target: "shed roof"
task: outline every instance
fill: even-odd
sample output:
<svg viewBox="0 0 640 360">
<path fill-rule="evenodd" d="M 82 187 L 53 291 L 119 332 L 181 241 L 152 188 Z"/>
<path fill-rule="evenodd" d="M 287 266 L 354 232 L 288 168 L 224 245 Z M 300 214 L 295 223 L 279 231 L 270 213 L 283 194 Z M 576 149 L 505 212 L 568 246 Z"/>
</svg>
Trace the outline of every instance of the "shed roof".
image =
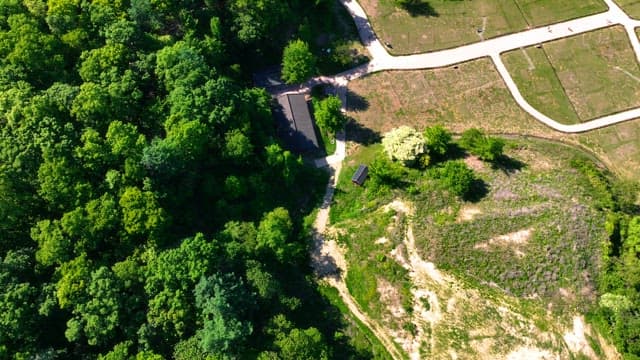
<svg viewBox="0 0 640 360">
<path fill-rule="evenodd" d="M 368 168 L 366 165 L 360 164 L 358 168 L 354 174 L 352 178 L 352 182 L 358 185 L 362 185 L 366 179 L 366 178 L 368 174 Z"/>
<path fill-rule="evenodd" d="M 302 94 L 288 94 L 278 97 L 278 105 L 275 111 L 276 117 L 278 121 L 278 131 L 292 150 L 301 152 L 319 149 L 319 144 L 314 125 L 305 96 Z"/>
</svg>

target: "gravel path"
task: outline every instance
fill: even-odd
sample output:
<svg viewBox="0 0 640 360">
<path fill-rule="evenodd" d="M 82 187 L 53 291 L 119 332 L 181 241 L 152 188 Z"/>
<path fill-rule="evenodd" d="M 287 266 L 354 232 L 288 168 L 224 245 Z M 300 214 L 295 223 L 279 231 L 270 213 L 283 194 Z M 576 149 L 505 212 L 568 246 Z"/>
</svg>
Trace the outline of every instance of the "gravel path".
<svg viewBox="0 0 640 360">
<path fill-rule="evenodd" d="M 279 89 L 274 94 L 309 92 L 312 87 L 319 84 L 331 84 L 335 86 L 343 103 L 343 112 L 346 108 L 346 90 L 349 81 L 374 72 L 386 70 L 405 70 L 438 68 L 489 56 L 494 63 L 498 72 L 519 106 L 537 120 L 558 131 L 566 133 L 576 133 L 588 131 L 608 126 L 640 117 L 640 108 L 630 110 L 598 118 L 584 123 L 569 125 L 562 124 L 541 113 L 526 101 L 500 58 L 501 53 L 616 25 L 624 26 L 637 58 L 640 62 L 640 43 L 634 29 L 640 26 L 640 21 L 632 19 L 611 0 L 604 0 L 609 7 L 608 11 L 598 14 L 495 38 L 451 49 L 407 56 L 391 56 L 375 34 L 365 12 L 356 0 L 340 0 L 353 18 L 362 41 L 372 57 L 370 62 L 331 77 L 323 76 L 313 78 L 303 84 Z M 316 167 L 328 167 L 332 175 L 326 190 L 325 196 L 314 225 L 312 264 L 317 276 L 336 288 L 342 299 L 353 315 L 369 328 L 386 348 L 394 359 L 401 359 L 405 356 L 400 353 L 389 334 L 363 312 L 348 291 L 344 280 L 347 269 L 343 249 L 333 240 L 325 240 L 324 235 L 327 229 L 330 206 L 341 167 L 341 163 L 346 154 L 345 135 L 343 131 L 336 138 L 336 153 L 315 161 Z M 423 270 L 413 262 L 418 260 L 412 257 L 411 265 Z"/>
<path fill-rule="evenodd" d="M 339 162 L 330 167 L 331 177 L 327 187 L 323 201 L 314 224 L 313 245 L 311 256 L 312 260 L 312 264 L 316 276 L 337 289 L 342 300 L 353 315 L 366 326 L 370 329 L 394 359 L 403 359 L 403 354 L 398 350 L 389 334 L 383 330 L 381 326 L 371 319 L 364 313 L 351 295 L 345 283 L 345 278 L 347 269 L 343 248 L 339 246 L 335 240 L 331 239 L 325 239 L 325 235 L 327 228 L 330 206 L 341 168 L 341 164 Z"/>
</svg>

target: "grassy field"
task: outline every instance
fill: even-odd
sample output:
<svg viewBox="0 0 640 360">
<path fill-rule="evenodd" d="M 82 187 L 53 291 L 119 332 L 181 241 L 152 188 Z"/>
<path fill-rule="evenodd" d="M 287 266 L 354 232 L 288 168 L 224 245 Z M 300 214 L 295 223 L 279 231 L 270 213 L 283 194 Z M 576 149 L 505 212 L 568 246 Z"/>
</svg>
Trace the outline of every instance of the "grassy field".
<svg viewBox="0 0 640 360">
<path fill-rule="evenodd" d="M 640 18 L 640 1 L 638 0 L 615 0 L 616 3 L 623 8 L 624 11 L 630 16 L 637 19 Z"/>
<path fill-rule="evenodd" d="M 560 339 L 573 313 L 590 308 L 594 300 L 593 287 L 599 261 L 600 242 L 604 239 L 604 214 L 593 208 L 588 179 L 569 167 L 569 160 L 581 154 L 575 150 L 543 141 L 519 141 L 506 147 L 512 166 L 505 168 L 493 168 L 476 160 L 467 159 L 487 186 L 487 193 L 475 203 L 465 202 L 449 194 L 418 170 L 409 170 L 404 190 L 379 189 L 366 182 L 363 188 L 350 183 L 350 176 L 359 163 L 370 163 L 380 149 L 378 144 L 357 147 L 346 160 L 338 184 L 331 210 L 332 232 L 347 249 L 347 284 L 351 293 L 366 313 L 387 328 L 400 344 L 418 343 L 421 358 L 451 358 L 452 351 L 460 358 L 498 359 L 523 346 L 571 359 Z M 447 279 L 443 282 L 420 279 L 398 258 L 407 257 L 408 227 L 413 227 L 413 234 L 420 256 L 434 263 Z M 415 209 L 412 215 L 393 210 L 388 205 L 400 201 Z"/>
<path fill-rule="evenodd" d="M 553 66 L 549 61 L 546 52 L 543 48 L 531 47 L 523 49 L 517 50 L 507 53 L 502 56 L 506 66 L 509 70 L 520 91 L 528 102 L 534 107 L 546 115 L 559 122 L 566 124 L 574 124 L 580 122 L 575 110 L 554 70 Z"/>
<path fill-rule="evenodd" d="M 474 126 L 491 133 L 516 134 L 544 137 L 582 146 L 593 153 L 615 173 L 626 179 L 637 181 L 640 170 L 640 119 L 581 134 L 570 135 L 557 132 L 541 124 L 517 106 L 489 59 L 480 59 L 454 67 L 421 71 L 398 71 L 377 73 L 349 83 L 349 115 L 356 121 L 348 127 L 347 136 L 356 144 L 374 139 L 381 133 L 403 124 L 421 129 L 434 124 L 442 124 L 457 133 Z"/>
<path fill-rule="evenodd" d="M 377 35 L 383 41 L 392 43 L 393 48 L 389 50 L 395 54 L 409 54 L 454 47 L 488 38 L 524 30 L 530 27 L 537 27 L 607 10 L 605 4 L 599 0 L 568 0 L 564 1 L 542 0 L 492 0 L 458 1 L 437 0 L 427 1 L 407 10 L 396 7 L 393 0 L 361 0 L 361 4 L 367 13 Z M 478 29 L 483 29 L 482 35 L 478 33 Z"/>
<path fill-rule="evenodd" d="M 442 269 L 486 283 L 494 284 L 507 293 L 518 297 L 541 298 L 553 302 L 555 307 L 567 305 L 571 308 L 580 304 L 591 304 L 595 299 L 593 278 L 597 272 L 601 242 L 606 239 L 603 214 L 594 208 L 589 181 L 571 167 L 570 160 L 580 155 L 567 147 L 535 141 L 518 143 L 508 151 L 509 156 L 524 164 L 522 169 L 514 172 L 495 169 L 485 165 L 475 166 L 476 172 L 489 186 L 488 194 L 476 203 L 464 203 L 451 196 L 426 191 L 418 197 L 414 233 L 424 256 Z"/>
<path fill-rule="evenodd" d="M 560 122 L 569 124 L 587 121 L 597 117 L 640 106 L 640 70 L 626 33 L 622 27 L 614 27 L 543 44 L 541 48 L 531 47 L 521 50 L 515 50 L 502 56 L 505 63 L 526 99 L 535 107 L 547 115 Z"/>
<path fill-rule="evenodd" d="M 579 117 L 582 121 L 640 106 L 640 69 L 626 33 L 622 27 L 614 27 L 608 29 L 592 32 L 546 44 L 543 47 Z"/>
</svg>

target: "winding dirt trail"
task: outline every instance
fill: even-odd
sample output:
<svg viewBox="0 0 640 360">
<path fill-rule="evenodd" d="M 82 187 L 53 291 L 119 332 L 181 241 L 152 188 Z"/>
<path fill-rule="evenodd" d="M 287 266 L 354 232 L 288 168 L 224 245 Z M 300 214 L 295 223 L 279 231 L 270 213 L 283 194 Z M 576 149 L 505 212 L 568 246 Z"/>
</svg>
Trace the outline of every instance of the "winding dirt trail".
<svg viewBox="0 0 640 360">
<path fill-rule="evenodd" d="M 517 103 L 534 118 L 557 131 L 568 133 L 589 131 L 640 117 L 640 107 L 578 124 L 564 125 L 544 115 L 525 100 L 500 58 L 502 52 L 576 35 L 582 33 L 615 25 L 621 25 L 625 27 L 636 56 L 640 61 L 640 42 L 635 35 L 635 28 L 640 25 L 640 21 L 632 19 L 611 0 L 604 0 L 609 7 L 608 11 L 598 14 L 525 31 L 451 49 L 428 53 L 404 56 L 394 56 L 390 55 L 375 34 L 365 12 L 356 0 L 339 0 L 346 8 L 354 20 L 362 41 L 372 57 L 370 62 L 331 77 L 322 76 L 311 79 L 305 83 L 271 90 L 274 96 L 287 93 L 307 92 L 317 84 L 333 84 L 338 90 L 338 95 L 343 103 L 343 112 L 346 106 L 346 89 L 349 81 L 378 71 L 437 68 L 483 57 L 489 57 Z M 313 247 L 311 255 L 313 268 L 319 278 L 336 288 L 350 312 L 373 332 L 394 359 L 402 359 L 406 357 L 398 348 L 390 335 L 377 323 L 364 314 L 347 289 L 345 279 L 347 268 L 343 249 L 333 240 L 325 239 L 330 207 L 342 162 L 346 154 L 345 135 L 342 131 L 337 137 L 337 153 L 315 161 L 316 167 L 327 167 L 332 176 L 328 184 L 323 202 L 314 224 Z M 419 283 L 450 281 L 435 269 L 433 265 L 421 259 L 415 248 L 412 230 L 409 226 L 405 245 L 408 251 L 407 266 L 412 269 L 412 276 Z M 438 317 L 421 311 L 422 320 L 434 324 Z M 410 358 L 419 358 L 419 352 L 410 351 Z M 430 295 L 425 293 L 417 297 Z"/>
<path fill-rule="evenodd" d="M 342 300 L 354 316 L 372 331 L 379 340 L 385 347 L 393 359 L 399 360 L 404 358 L 403 354 L 399 351 L 389 334 L 383 330 L 381 326 L 364 314 L 364 313 L 349 292 L 345 282 L 345 278 L 347 269 L 343 250 L 334 239 L 325 239 L 325 233 L 329 219 L 329 212 L 331 203 L 341 168 L 341 164 L 337 163 L 329 168 L 331 175 L 330 181 L 328 183 L 323 201 L 314 224 L 313 245 L 311 256 L 313 268 L 318 278 L 337 289 Z"/>
</svg>

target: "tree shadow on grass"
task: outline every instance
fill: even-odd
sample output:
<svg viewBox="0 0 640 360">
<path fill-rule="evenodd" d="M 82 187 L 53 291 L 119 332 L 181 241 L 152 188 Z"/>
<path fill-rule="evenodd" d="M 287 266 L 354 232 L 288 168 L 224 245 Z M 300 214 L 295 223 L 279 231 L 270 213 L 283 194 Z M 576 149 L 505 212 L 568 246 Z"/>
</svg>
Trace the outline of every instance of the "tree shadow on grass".
<svg viewBox="0 0 640 360">
<path fill-rule="evenodd" d="M 347 109 L 350 111 L 366 111 L 369 107 L 369 103 L 367 99 L 356 93 L 348 89 L 346 95 L 347 99 Z"/>
<path fill-rule="evenodd" d="M 463 200 L 474 203 L 476 203 L 483 199 L 487 195 L 489 191 L 489 185 L 481 179 L 475 179 L 472 183 L 468 192 L 463 196 Z"/>
<path fill-rule="evenodd" d="M 462 160 L 468 155 L 467 152 L 455 143 L 450 143 L 445 154 L 444 155 L 434 154 L 430 154 L 430 166 L 440 164 L 450 160 Z"/>
<path fill-rule="evenodd" d="M 500 170 L 504 172 L 505 174 L 510 175 L 515 173 L 521 170 L 527 166 L 527 164 L 519 160 L 505 155 L 502 155 L 495 160 L 495 161 L 491 163 L 492 168 Z"/>
<path fill-rule="evenodd" d="M 347 140 L 356 142 L 362 145 L 369 145 L 381 142 L 381 137 L 380 133 L 369 128 L 365 127 L 361 124 L 353 119 L 349 119 L 346 125 Z"/>
<path fill-rule="evenodd" d="M 419 0 L 409 0 L 402 3 L 401 8 L 408 12 L 411 17 L 425 16 L 426 17 L 438 17 L 439 13 L 427 2 Z"/>
</svg>

